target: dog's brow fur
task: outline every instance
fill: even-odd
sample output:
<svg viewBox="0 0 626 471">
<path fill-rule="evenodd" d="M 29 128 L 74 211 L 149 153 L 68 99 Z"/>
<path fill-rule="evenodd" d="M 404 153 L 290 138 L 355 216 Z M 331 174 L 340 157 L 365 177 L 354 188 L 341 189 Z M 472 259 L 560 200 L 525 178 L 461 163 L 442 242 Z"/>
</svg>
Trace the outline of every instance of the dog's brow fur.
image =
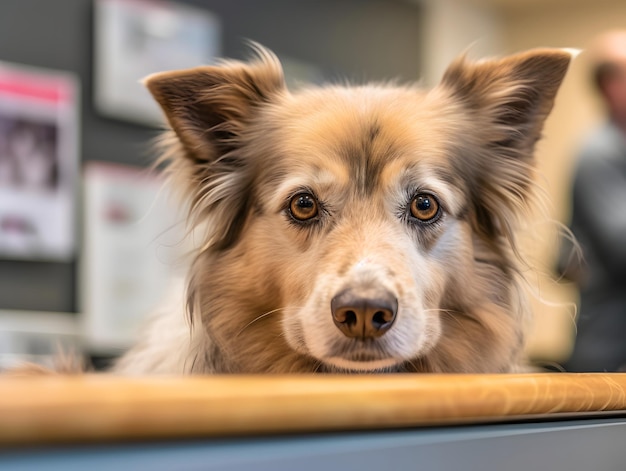
<svg viewBox="0 0 626 471">
<path fill-rule="evenodd" d="M 365 124 L 361 133 L 361 137 L 357 138 L 350 136 L 342 143 L 339 152 L 348 165 L 356 187 L 364 194 L 368 194 L 375 190 L 379 183 L 379 177 L 385 164 L 394 156 L 394 151 L 392 147 L 381 148 L 378 138 L 381 131 L 380 125 L 375 122 Z"/>
<path fill-rule="evenodd" d="M 566 51 L 543 49 L 474 64 L 461 57 L 449 67 L 440 85 L 428 92 L 413 86 L 384 85 L 314 87 L 291 93 L 285 87 L 280 64 L 271 52 L 256 46 L 257 59 L 249 63 L 234 62 L 149 77 L 146 84 L 163 109 L 171 127 L 164 148 L 171 178 L 190 207 L 190 226 L 205 232 L 184 287 L 177 290 L 173 306 L 166 303 L 139 344 L 121 359 L 115 370 L 127 374 L 150 373 L 429 372 L 508 372 L 519 368 L 529 310 L 516 240 L 518 228 L 533 197 L 534 147 L 571 57 Z M 356 339 L 347 335 L 332 311 L 333 299 L 344 299 L 350 292 L 358 306 L 390 298 L 397 307 L 392 326 L 381 337 Z M 300 192 L 307 193 L 317 207 L 310 220 L 298 220 L 291 211 L 290 199 Z M 412 211 L 411 200 L 419 193 L 427 193 L 438 211 L 430 220 L 419 220 Z M 187 302 L 190 324 L 185 324 L 182 312 Z"/>
</svg>

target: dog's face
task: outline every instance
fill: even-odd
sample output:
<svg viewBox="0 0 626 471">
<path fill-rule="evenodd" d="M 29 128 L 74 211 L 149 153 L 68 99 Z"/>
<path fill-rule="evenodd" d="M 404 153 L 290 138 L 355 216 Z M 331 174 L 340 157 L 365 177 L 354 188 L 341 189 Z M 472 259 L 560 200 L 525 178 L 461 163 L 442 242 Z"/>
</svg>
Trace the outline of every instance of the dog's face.
<svg viewBox="0 0 626 471">
<path fill-rule="evenodd" d="M 217 371 L 251 372 L 270 371 L 506 371 L 515 365 L 521 346 L 525 310 L 515 255 L 514 227 L 532 192 L 532 152 L 570 59 L 568 52 L 539 50 L 497 61 L 474 64 L 459 59 L 448 69 L 440 86 L 428 92 L 409 87 L 372 86 L 315 88 L 292 94 L 285 89 L 279 62 L 267 51 L 259 50 L 260 60 L 251 64 L 233 63 L 153 76 L 146 83 L 163 108 L 176 135 L 170 149 L 171 171 L 190 198 L 193 223 L 207 225 L 207 240 L 194 265 L 189 287 L 190 307 L 210 338 L 210 361 Z"/>
</svg>

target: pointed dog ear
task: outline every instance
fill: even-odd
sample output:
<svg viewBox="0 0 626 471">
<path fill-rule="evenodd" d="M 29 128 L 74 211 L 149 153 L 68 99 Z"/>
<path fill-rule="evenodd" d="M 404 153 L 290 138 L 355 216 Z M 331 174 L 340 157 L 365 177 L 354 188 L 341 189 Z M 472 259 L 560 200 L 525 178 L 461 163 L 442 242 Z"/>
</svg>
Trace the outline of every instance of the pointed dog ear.
<svg viewBox="0 0 626 471">
<path fill-rule="evenodd" d="M 536 142 L 540 139 L 544 123 L 553 106 L 556 94 L 565 75 L 573 55 L 571 51 L 560 49 L 537 49 L 496 60 L 490 60 L 472 63 L 461 57 L 451 64 L 445 73 L 440 86 L 445 94 L 461 105 L 460 109 L 468 126 L 463 144 L 456 144 L 456 158 L 452 161 L 466 181 L 473 208 L 474 228 L 489 237 L 504 235 L 510 240 L 514 240 L 514 226 L 523 210 L 532 200 L 534 193 L 531 189 L 534 184 L 534 151 Z"/>
<path fill-rule="evenodd" d="M 190 227 L 204 226 L 206 232 L 206 245 L 225 249 L 236 240 L 246 221 L 249 209 L 248 203 L 254 178 L 253 164 L 241 153 L 243 137 L 260 109 L 278 98 L 279 94 L 286 93 L 282 69 L 278 60 L 271 52 L 257 45 L 255 49 L 258 58 L 250 63 L 224 62 L 220 65 L 156 74 L 145 79 L 145 84 L 163 110 L 171 129 L 164 137 L 161 161 L 169 164 L 167 171 L 176 188 L 182 191 L 188 205 Z"/>
<path fill-rule="evenodd" d="M 540 137 L 544 122 L 552 108 L 556 94 L 568 68 L 573 55 L 571 50 L 559 49 L 537 49 L 496 60 L 488 60 L 470 64 L 463 56 L 453 62 L 444 74 L 441 85 L 450 91 L 454 97 L 461 100 L 469 109 L 476 112 L 483 125 L 490 126 L 496 137 L 492 144 L 516 148 L 521 151 L 532 152 L 535 143 Z"/>
<path fill-rule="evenodd" d="M 182 144 L 188 156 L 198 161 L 212 161 L 236 147 L 239 138 L 256 107 L 272 100 L 274 95 L 285 90 L 284 78 L 279 60 L 269 51 L 257 45 L 256 50 L 259 59 L 250 63 L 232 62 L 224 62 L 218 66 L 208 66 L 185 70 L 155 74 L 145 78 L 144 83 L 163 110 L 168 122 Z"/>
</svg>

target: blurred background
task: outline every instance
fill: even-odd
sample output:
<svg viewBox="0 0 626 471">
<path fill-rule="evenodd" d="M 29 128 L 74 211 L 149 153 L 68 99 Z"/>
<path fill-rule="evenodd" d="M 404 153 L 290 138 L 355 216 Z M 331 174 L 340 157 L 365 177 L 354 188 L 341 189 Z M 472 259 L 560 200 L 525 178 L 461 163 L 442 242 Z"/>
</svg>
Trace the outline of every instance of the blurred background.
<svg viewBox="0 0 626 471">
<path fill-rule="evenodd" d="M 182 218 L 157 176 L 147 170 L 152 162 L 151 141 L 159 132 L 161 116 L 137 81 L 152 72 L 209 63 L 217 57 L 245 58 L 249 51 L 245 40 L 254 40 L 274 50 L 284 63 L 291 87 L 302 81 L 398 79 L 436 85 L 447 63 L 465 50 L 472 57 L 499 55 L 539 46 L 585 48 L 600 32 L 626 26 L 626 4 L 621 0 L 183 0 L 174 2 L 143 0 L 1 0 L 0 5 L 0 368 L 25 359 L 46 362 L 56 349 L 84 351 L 100 366 L 130 345 L 145 314 L 157 303 L 171 279 L 184 271 L 186 250 Z M 556 221 L 569 222 L 574 158 L 583 138 L 605 115 L 589 79 L 588 65 L 582 55 L 569 72 L 539 146 L 540 182 L 548 197 L 547 217 L 538 215 L 524 244 L 532 256 L 531 290 L 536 294 L 536 318 L 529 347 L 530 356 L 540 364 L 562 364 L 571 354 L 575 329 L 576 290 L 572 284 L 552 282 L 559 246 Z"/>
</svg>

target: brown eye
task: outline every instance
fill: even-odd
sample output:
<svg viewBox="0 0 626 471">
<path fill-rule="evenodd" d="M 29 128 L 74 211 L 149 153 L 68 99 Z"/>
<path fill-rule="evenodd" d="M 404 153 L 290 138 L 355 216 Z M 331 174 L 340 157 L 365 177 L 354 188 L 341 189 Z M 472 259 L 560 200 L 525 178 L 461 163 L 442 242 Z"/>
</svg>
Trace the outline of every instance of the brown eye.
<svg viewBox="0 0 626 471">
<path fill-rule="evenodd" d="M 439 213 L 439 205 L 436 199 L 432 195 L 426 194 L 417 194 L 411 202 L 410 208 L 412 216 L 421 221 L 428 222 L 434 219 Z"/>
<path fill-rule="evenodd" d="M 305 193 L 294 196 L 291 200 L 289 209 L 291 214 L 296 220 L 303 221 L 309 220 L 317 216 L 319 210 L 317 201 L 311 194 Z"/>
</svg>

